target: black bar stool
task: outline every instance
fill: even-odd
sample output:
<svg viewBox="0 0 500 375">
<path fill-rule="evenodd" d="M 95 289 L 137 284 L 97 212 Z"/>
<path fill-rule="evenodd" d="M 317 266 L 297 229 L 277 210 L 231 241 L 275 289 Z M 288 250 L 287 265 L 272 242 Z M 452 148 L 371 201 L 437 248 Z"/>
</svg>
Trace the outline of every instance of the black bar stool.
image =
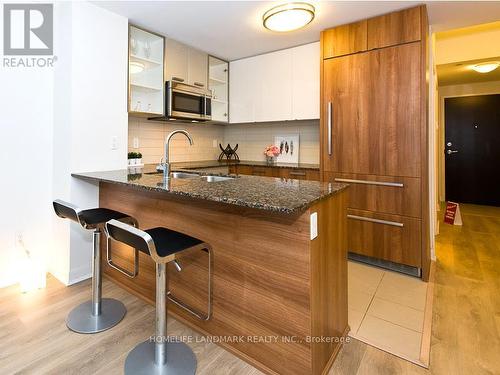
<svg viewBox="0 0 500 375">
<path fill-rule="evenodd" d="M 120 322 L 126 314 L 126 309 L 122 302 L 109 298 L 101 298 L 102 289 L 100 240 L 102 231 L 106 222 L 112 219 L 118 220 L 137 226 L 137 221 L 128 215 L 114 210 L 103 208 L 98 208 L 83 210 L 69 203 L 59 200 L 54 200 L 53 205 L 55 212 L 59 217 L 69 219 L 78 223 L 84 228 L 88 230 L 93 230 L 93 250 L 92 273 L 92 299 L 81 304 L 73 309 L 69 314 L 66 321 L 68 328 L 73 331 L 79 333 L 97 333 L 111 328 Z M 130 272 L 115 265 L 111 262 L 110 243 L 108 238 L 107 246 L 108 262 L 114 268 L 130 277 L 136 277 L 138 268 L 138 252 L 135 248 L 135 258 L 134 271 Z"/>
<path fill-rule="evenodd" d="M 167 323 L 166 298 L 168 298 L 178 305 L 201 319 L 206 320 L 210 319 L 212 308 L 212 249 L 210 245 L 196 238 L 165 228 L 155 228 L 143 231 L 119 221 L 112 220 L 106 223 L 106 230 L 109 236 L 115 240 L 122 242 L 139 250 L 151 256 L 156 263 L 156 331 L 154 340 L 150 339 L 137 345 L 127 356 L 125 364 L 125 374 L 129 375 L 148 374 L 171 374 L 180 375 L 194 374 L 197 366 L 197 359 L 189 346 L 181 342 L 168 342 L 166 329 Z M 177 300 L 167 290 L 167 263 L 173 262 L 179 272 L 181 267 L 176 259 L 177 254 L 187 250 L 202 250 L 207 252 L 209 264 L 208 273 L 208 306 L 206 314 L 201 313 Z"/>
</svg>

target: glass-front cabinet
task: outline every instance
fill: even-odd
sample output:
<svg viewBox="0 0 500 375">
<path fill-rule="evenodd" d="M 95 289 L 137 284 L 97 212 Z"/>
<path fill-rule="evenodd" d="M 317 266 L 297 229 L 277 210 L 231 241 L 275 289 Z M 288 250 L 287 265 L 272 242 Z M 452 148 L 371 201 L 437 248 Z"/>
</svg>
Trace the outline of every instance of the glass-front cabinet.
<svg viewBox="0 0 500 375">
<path fill-rule="evenodd" d="M 228 92 L 229 66 L 228 62 L 209 55 L 209 76 L 208 78 L 209 88 L 212 92 L 212 121 L 224 122 L 228 122 L 229 117 L 228 110 L 228 101 L 229 97 Z"/>
<path fill-rule="evenodd" d="M 162 115 L 164 111 L 164 48 L 165 42 L 164 37 L 129 24 L 129 53 L 128 86 L 128 112 L 131 114 L 147 116 L 150 115 Z"/>
</svg>

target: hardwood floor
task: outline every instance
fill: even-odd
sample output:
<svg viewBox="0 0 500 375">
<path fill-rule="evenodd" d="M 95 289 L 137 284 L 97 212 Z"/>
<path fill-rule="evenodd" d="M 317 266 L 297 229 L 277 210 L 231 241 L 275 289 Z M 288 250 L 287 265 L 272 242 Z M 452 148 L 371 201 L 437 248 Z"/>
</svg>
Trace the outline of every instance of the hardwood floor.
<svg viewBox="0 0 500 375">
<path fill-rule="evenodd" d="M 94 335 L 82 335 L 71 332 L 65 327 L 65 317 L 72 308 L 90 297 L 90 280 L 66 288 L 53 277 L 49 277 L 46 289 L 26 294 L 19 293 L 17 286 L 0 289 L 0 374 L 123 374 L 123 366 L 127 353 L 138 343 L 147 339 L 154 331 L 154 307 L 144 302 L 107 280 L 103 281 L 103 296 L 116 298 L 123 302 L 129 311 L 122 322 L 110 330 Z M 262 373 L 215 344 L 202 341 L 203 337 L 169 316 L 168 323 L 168 331 L 170 335 L 181 336 L 194 336 L 193 343 L 188 344 L 193 348 L 198 360 L 198 375 L 216 374 L 237 374 L 254 375 Z"/>
<path fill-rule="evenodd" d="M 422 368 L 353 339 L 342 350 L 329 374 L 354 375 L 399 374 L 475 375 L 500 373 L 500 219 L 500 208 L 462 205 L 463 227 L 441 224 L 441 232 L 437 239 L 437 256 L 430 369 Z M 46 289 L 27 294 L 20 294 L 16 286 L 0 289 L 0 374 L 122 374 L 124 360 L 129 350 L 139 342 L 148 338 L 154 332 L 154 308 L 105 279 L 103 286 L 103 296 L 116 298 L 124 302 L 128 310 L 126 317 L 119 325 L 108 331 L 92 336 L 75 334 L 67 330 L 64 320 L 70 309 L 90 297 L 90 282 L 86 281 L 67 288 L 50 276 Z M 198 359 L 198 375 L 224 375 L 229 374 L 254 375 L 260 372 L 215 344 L 195 341 L 191 345 Z M 200 339 L 200 335 L 169 317 L 168 330 L 171 335 L 192 335 Z"/>
</svg>

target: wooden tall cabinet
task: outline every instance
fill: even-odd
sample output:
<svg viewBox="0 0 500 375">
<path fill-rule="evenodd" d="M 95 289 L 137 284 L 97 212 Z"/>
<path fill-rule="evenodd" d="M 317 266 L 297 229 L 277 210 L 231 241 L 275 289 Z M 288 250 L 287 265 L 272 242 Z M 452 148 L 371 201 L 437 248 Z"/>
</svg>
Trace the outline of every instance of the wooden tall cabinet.
<svg viewBox="0 0 500 375">
<path fill-rule="evenodd" d="M 424 5 L 328 30 L 322 31 L 321 42 L 322 59 L 321 76 L 321 171 L 323 180 L 347 182 L 351 184 L 348 214 L 349 251 L 375 261 L 382 260 L 391 265 L 397 264 L 411 267 L 413 271 L 421 270 L 424 279 L 428 277 L 429 259 L 428 234 L 428 186 L 426 53 L 427 49 L 427 13 Z"/>
</svg>

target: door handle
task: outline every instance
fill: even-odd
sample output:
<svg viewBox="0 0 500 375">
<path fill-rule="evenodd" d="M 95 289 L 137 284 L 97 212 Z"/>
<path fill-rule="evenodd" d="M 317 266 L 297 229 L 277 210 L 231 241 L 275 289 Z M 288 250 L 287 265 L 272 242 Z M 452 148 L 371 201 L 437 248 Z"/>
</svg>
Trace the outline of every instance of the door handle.
<svg viewBox="0 0 500 375">
<path fill-rule="evenodd" d="M 332 154 L 332 102 L 328 102 L 328 108 L 327 123 L 328 151 L 328 155 L 331 156 Z"/>
<path fill-rule="evenodd" d="M 452 150 L 448 149 L 446 152 L 448 155 L 456 153 L 458 153 L 458 150 Z"/>
</svg>

